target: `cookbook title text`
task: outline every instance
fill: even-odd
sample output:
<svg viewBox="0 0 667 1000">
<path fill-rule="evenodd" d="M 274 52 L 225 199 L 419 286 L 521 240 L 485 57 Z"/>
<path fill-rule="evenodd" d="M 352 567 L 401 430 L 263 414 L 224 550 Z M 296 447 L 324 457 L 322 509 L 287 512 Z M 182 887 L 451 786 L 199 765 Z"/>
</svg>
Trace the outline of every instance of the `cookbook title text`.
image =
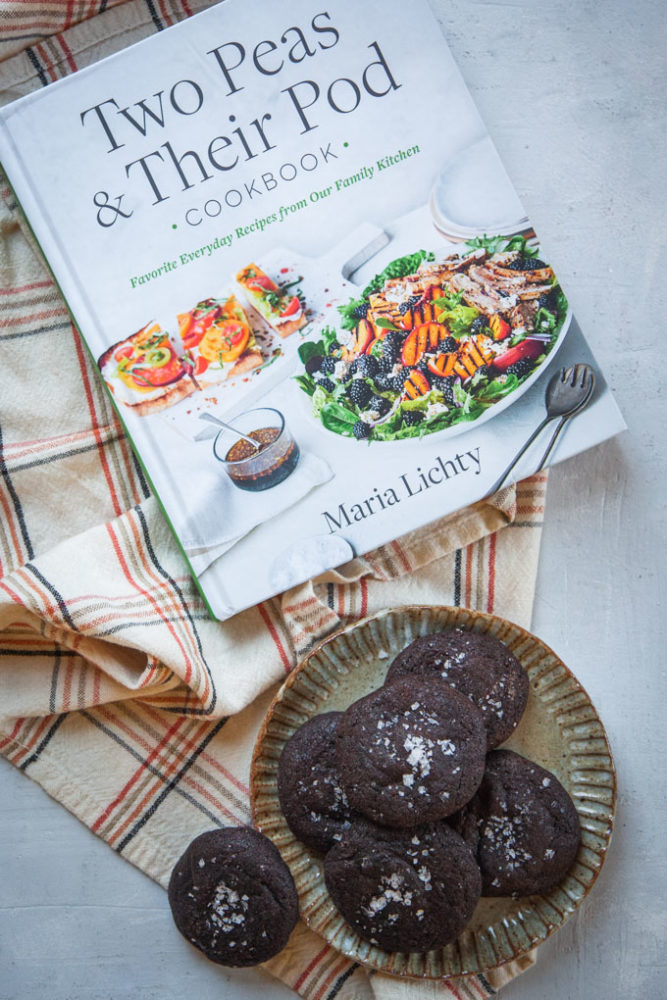
<svg viewBox="0 0 667 1000">
<path fill-rule="evenodd" d="M 192 119 L 215 102 L 215 115 L 219 114 L 221 96 L 232 101 L 243 92 L 250 77 L 258 74 L 270 81 L 291 70 L 341 44 L 341 34 L 326 10 L 315 13 L 306 29 L 296 25 L 288 26 L 278 40 L 263 37 L 252 46 L 229 40 L 210 48 L 205 54 L 213 71 L 206 79 L 219 81 L 209 93 L 200 80 L 182 78 L 125 108 L 112 96 L 80 111 L 80 123 L 90 141 L 95 143 L 102 154 L 119 159 L 119 190 L 97 190 L 91 198 L 98 225 L 105 230 L 133 216 L 138 201 L 150 197 L 152 206 L 165 202 L 176 193 L 184 192 L 276 150 L 290 120 L 297 136 L 310 134 L 332 114 L 349 115 L 367 101 L 383 98 L 400 87 L 377 40 L 369 43 L 370 61 L 359 66 L 356 75 L 314 80 L 310 75 L 279 89 L 278 105 L 286 111 L 275 118 L 268 110 L 240 123 L 231 103 L 227 105 L 228 126 L 193 149 L 166 136 L 168 128 L 182 134 L 184 120 Z M 149 149 L 127 162 L 122 150 L 136 149 L 137 139 Z M 232 195 L 228 205 L 235 208 Z M 166 140 L 156 144 L 156 137 Z"/>
</svg>

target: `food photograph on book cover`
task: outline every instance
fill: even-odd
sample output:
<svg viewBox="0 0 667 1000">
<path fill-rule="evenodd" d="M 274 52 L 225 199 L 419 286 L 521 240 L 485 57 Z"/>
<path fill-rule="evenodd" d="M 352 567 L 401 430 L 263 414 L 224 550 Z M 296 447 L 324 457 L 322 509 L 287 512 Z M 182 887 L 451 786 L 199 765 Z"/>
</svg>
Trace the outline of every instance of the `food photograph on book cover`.
<svg viewBox="0 0 667 1000">
<path fill-rule="evenodd" d="M 186 448 L 196 459 L 195 479 L 201 483 L 195 514 L 179 532 L 191 564 L 203 573 L 251 531 L 300 504 L 303 499 L 342 474 L 328 456 L 332 434 L 355 448 L 342 461 L 369 461 L 367 446 L 378 444 L 377 461 L 394 444 L 402 457 L 429 434 L 437 441 L 462 434 L 473 425 L 500 415 L 540 378 L 566 337 L 572 314 L 552 267 L 542 259 L 536 235 L 527 222 L 520 232 L 480 234 L 454 243 L 438 230 L 431 204 L 417 211 L 432 216 L 431 249 L 415 249 L 394 258 L 360 287 L 351 279 L 332 282 L 332 273 L 286 252 L 269 255 L 270 265 L 246 262 L 214 294 L 160 322 L 154 320 L 104 351 L 97 362 L 111 393 L 133 418 L 169 418 L 169 429 L 179 434 L 169 446 L 174 469 Z M 292 571 L 354 554 L 344 543 L 345 527 L 378 514 L 465 473 L 481 474 L 478 452 L 458 451 L 436 457 L 436 464 L 398 475 L 392 483 L 348 504 L 324 501 L 323 526 L 340 537 L 334 545 L 327 537 L 304 539 L 290 550 L 291 570 L 283 550 L 272 572 L 273 585 L 289 584 Z M 304 448 L 304 426 L 326 431 Z M 234 492 L 263 493 L 285 484 L 270 497 L 242 498 Z M 281 408 L 268 404 L 280 388 Z M 224 504 L 224 533 L 216 514 Z"/>
<path fill-rule="evenodd" d="M 500 411 L 499 403 L 531 383 L 567 331 L 570 318 L 567 301 L 550 266 L 538 257 L 539 248 L 522 235 L 472 237 L 459 250 L 417 251 L 392 260 L 357 296 L 335 306 L 339 317 L 309 316 L 303 292 L 291 293 L 302 278 L 279 284 L 252 262 L 236 276 L 249 299 L 243 307 L 234 293 L 208 298 L 176 317 L 179 351 L 170 334 L 154 321 L 105 351 L 97 362 L 111 392 L 138 416 L 158 412 L 197 392 L 264 368 L 283 352 L 270 333 L 285 337 L 310 323 L 316 334 L 299 345 L 297 354 L 304 368 L 295 381 L 312 400 L 312 414 L 329 431 L 358 440 L 395 441 L 462 426 Z"/>
<path fill-rule="evenodd" d="M 50 264 L 211 613 L 221 620 L 462 507 L 552 461 L 560 461 L 622 429 L 623 421 L 561 289 L 556 258 L 535 233 L 426 3 L 411 8 L 412 26 L 420 39 L 419 60 L 405 43 L 404 7 L 394 0 L 359 11 L 341 2 L 315 14 L 304 0 L 285 11 L 267 2 L 251 10 L 229 1 L 155 38 L 16 104 L 1 124 L 8 171 Z M 546 414 L 553 381 L 572 381 L 581 369 L 587 375 L 586 392 L 559 425 L 553 450 L 545 452 L 546 436 L 523 448 Z M 34 143 L 45 114 L 58 121 L 48 158 L 35 154 Z M 76 192 L 68 202 L 48 198 L 50 187 L 67 173 Z"/>
<path fill-rule="evenodd" d="M 465 425 L 499 412 L 501 401 L 514 397 L 538 376 L 539 370 L 567 331 L 568 304 L 551 267 L 538 257 L 538 249 L 519 233 L 510 237 L 476 237 L 454 252 L 447 250 L 445 255 L 419 250 L 390 262 L 356 297 L 338 307 L 339 322 L 320 328 L 320 338 L 298 348 L 305 372 L 297 378 L 300 386 L 313 401 L 313 415 L 330 431 L 359 440 L 398 441 L 440 431 L 465 429 Z"/>
</svg>

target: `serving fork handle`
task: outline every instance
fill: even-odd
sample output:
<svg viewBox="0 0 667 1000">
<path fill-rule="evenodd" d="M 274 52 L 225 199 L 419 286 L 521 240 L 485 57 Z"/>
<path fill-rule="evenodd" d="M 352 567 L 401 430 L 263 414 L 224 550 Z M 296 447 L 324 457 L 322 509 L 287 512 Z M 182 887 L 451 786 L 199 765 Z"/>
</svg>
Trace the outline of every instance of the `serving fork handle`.
<svg viewBox="0 0 667 1000">
<path fill-rule="evenodd" d="M 516 465 L 527 450 L 547 425 L 555 417 L 547 415 L 533 432 L 493 486 L 490 489 L 488 495 L 495 493 L 502 487 L 509 474 Z M 544 462 L 547 456 L 545 454 Z"/>
</svg>

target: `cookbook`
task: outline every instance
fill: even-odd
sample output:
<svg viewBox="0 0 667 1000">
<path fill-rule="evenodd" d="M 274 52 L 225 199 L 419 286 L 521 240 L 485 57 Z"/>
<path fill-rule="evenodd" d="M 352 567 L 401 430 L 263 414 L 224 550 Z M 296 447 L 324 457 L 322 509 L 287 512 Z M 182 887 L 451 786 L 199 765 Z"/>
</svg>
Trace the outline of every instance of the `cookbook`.
<svg viewBox="0 0 667 1000">
<path fill-rule="evenodd" d="M 624 422 L 574 317 L 550 251 L 542 246 L 493 146 L 426 0 L 406 6 L 397 0 L 355 5 L 339 0 L 326 3 L 226 0 L 166 30 L 0 109 L 0 161 L 172 529 L 210 613 L 221 620 L 489 494 L 495 487 L 540 469 L 556 420 L 535 437 L 505 481 L 502 474 L 545 417 L 545 398 L 576 369 L 588 374 L 586 397 L 549 452 L 548 463 L 560 461 L 623 430 Z"/>
</svg>

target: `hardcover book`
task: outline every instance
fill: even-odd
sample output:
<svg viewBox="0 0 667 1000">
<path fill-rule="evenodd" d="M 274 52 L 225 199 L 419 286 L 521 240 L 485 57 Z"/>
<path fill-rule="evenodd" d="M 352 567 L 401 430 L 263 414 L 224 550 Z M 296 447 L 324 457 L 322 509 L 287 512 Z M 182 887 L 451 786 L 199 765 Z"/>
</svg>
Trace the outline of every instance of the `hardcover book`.
<svg viewBox="0 0 667 1000">
<path fill-rule="evenodd" d="M 540 245 L 425 0 L 406 5 L 393 0 L 365 4 L 228 0 L 0 110 L 0 160 L 212 614 L 220 620 L 480 498 L 549 462 L 562 460 L 620 431 L 625 425 L 567 303 L 548 250 Z M 549 449 L 555 420 L 520 451 L 544 418 L 571 417 Z"/>
</svg>

